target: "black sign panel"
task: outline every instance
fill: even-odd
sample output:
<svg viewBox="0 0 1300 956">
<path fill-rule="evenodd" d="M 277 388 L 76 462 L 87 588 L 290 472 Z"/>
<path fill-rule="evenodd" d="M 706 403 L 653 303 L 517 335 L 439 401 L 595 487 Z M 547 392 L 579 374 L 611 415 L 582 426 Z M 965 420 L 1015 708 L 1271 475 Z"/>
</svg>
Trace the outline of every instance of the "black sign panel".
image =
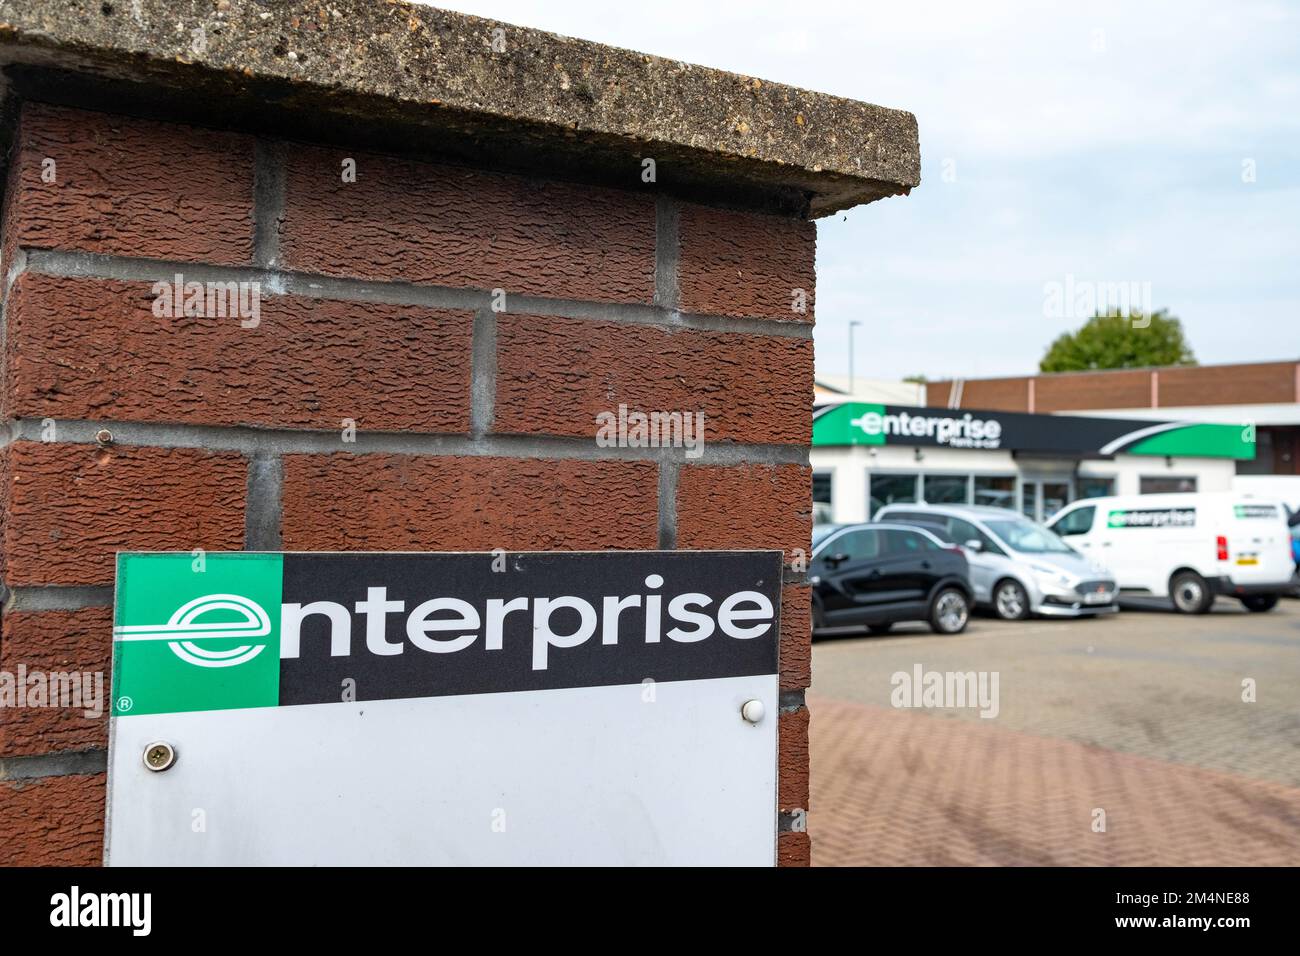
<svg viewBox="0 0 1300 956">
<path fill-rule="evenodd" d="M 283 559 L 280 689 L 281 705 L 516 691 L 776 674 L 782 566 L 781 552 L 469 553 L 285 553 Z"/>
</svg>

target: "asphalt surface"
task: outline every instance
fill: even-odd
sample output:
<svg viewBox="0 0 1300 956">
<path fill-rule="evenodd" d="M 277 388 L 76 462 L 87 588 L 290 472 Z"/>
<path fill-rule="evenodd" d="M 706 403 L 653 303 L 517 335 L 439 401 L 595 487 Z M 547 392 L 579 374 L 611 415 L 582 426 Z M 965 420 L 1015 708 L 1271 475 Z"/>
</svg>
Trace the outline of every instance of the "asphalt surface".
<svg viewBox="0 0 1300 956">
<path fill-rule="evenodd" d="M 816 863 L 997 863 L 1300 865 L 1300 601 L 1286 600 L 1270 614 L 1248 614 L 1236 602 L 1220 599 L 1211 615 L 1194 617 L 1138 608 L 1100 619 L 1009 622 L 977 616 L 963 635 L 942 638 L 921 625 L 900 625 L 888 636 L 824 639 L 814 644 L 811 741 L 813 768 L 810 826 Z M 998 673 L 997 715 L 987 719 L 975 707 L 903 708 L 891 706 L 894 673 L 913 673 L 918 664 L 925 671 Z M 1091 826 L 1091 814 L 1109 806 L 1113 825 L 1105 834 Z M 1252 681 L 1255 700 L 1242 699 Z"/>
</svg>

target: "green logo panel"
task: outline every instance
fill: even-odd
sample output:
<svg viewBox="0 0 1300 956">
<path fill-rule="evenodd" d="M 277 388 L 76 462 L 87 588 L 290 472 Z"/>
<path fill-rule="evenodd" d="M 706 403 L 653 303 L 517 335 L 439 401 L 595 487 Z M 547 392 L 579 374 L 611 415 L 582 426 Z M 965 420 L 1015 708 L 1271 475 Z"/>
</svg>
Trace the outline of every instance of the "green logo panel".
<svg viewBox="0 0 1300 956">
<path fill-rule="evenodd" d="M 258 707 L 279 705 L 280 613 L 283 580 L 282 555 L 274 554 L 123 553 L 118 556 L 114 633 L 113 684 L 113 714 L 117 716 Z"/>
<path fill-rule="evenodd" d="M 1129 454 L 1168 456 L 1230 458 L 1241 460 L 1253 460 L 1257 456 L 1253 430 L 1244 425 L 1211 423 L 1186 425 L 1148 437 L 1123 450 Z"/>
<path fill-rule="evenodd" d="M 881 445 L 886 443 L 882 422 L 886 406 L 878 404 L 849 402 L 831 408 L 814 417 L 812 444 L 816 446 Z"/>
</svg>

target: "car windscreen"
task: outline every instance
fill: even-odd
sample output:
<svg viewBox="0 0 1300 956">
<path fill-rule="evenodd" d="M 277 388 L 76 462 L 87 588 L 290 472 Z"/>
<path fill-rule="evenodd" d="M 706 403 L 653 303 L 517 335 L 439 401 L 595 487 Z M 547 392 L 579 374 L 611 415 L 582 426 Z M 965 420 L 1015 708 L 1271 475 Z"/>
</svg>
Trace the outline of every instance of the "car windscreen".
<svg viewBox="0 0 1300 956">
<path fill-rule="evenodd" d="M 989 529 L 1016 551 L 1029 554 L 1072 553 L 1073 549 L 1055 533 L 1026 520 L 1012 519 L 992 519 L 984 522 Z"/>
<path fill-rule="evenodd" d="M 951 531 L 947 519 L 940 522 L 932 520 L 909 520 L 904 523 L 923 529 L 946 543 L 957 543 L 955 537 Z"/>
<path fill-rule="evenodd" d="M 838 528 L 834 525 L 814 525 L 812 532 L 812 544 L 814 549 L 831 534 Z"/>
<path fill-rule="evenodd" d="M 904 511 L 890 511 L 877 519 L 883 522 L 903 524 L 920 527 L 945 540 L 950 540 L 948 528 L 950 520 L 947 516 L 926 512 Z"/>
</svg>

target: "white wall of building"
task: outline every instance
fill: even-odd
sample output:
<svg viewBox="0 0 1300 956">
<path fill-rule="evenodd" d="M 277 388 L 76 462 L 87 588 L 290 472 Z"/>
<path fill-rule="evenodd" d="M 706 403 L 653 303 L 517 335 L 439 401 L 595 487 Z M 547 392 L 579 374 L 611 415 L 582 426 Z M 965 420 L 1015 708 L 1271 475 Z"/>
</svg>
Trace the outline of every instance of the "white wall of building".
<svg viewBox="0 0 1300 956">
<path fill-rule="evenodd" d="M 1119 455 L 1112 461 L 1087 461 L 1080 464 L 1079 473 L 1084 475 L 1113 476 L 1117 479 L 1116 494 L 1139 494 L 1141 477 L 1172 477 L 1193 476 L 1197 477 L 1197 490 L 1203 492 L 1231 491 L 1236 473 L 1236 461 L 1231 459 L 1187 458 L 1166 458 L 1155 456 Z"/>
<path fill-rule="evenodd" d="M 814 405 L 854 401 L 913 406 L 924 406 L 926 402 L 926 385 L 919 383 L 912 383 L 893 380 L 858 377 L 851 381 L 847 376 L 819 376 L 815 378 Z"/>
<path fill-rule="evenodd" d="M 1232 491 L 1237 464 L 1232 459 L 1168 458 L 1157 456 L 1117 455 L 1113 460 L 1088 460 L 1077 462 L 1061 459 L 1016 458 L 1008 451 L 958 450 L 947 448 L 916 448 L 896 445 L 890 446 L 813 447 L 810 457 L 814 475 L 828 474 L 831 480 L 833 521 L 856 522 L 869 520 L 870 476 L 892 474 L 1010 476 L 1017 478 L 1015 507 L 1019 508 L 1025 480 L 1067 478 L 1073 486 L 1071 497 L 1079 497 L 1078 479 L 1092 477 L 1114 479 L 1114 494 L 1139 494 L 1143 477 L 1195 478 L 1197 491 Z"/>
<path fill-rule="evenodd" d="M 1160 421 L 1181 420 L 1211 423 L 1269 425 L 1283 426 L 1300 424 L 1300 403 L 1282 404 L 1181 406 L 1170 407 L 1087 410 L 1075 410 L 1059 413 L 1065 415 L 1104 418 L 1137 419 L 1147 419 Z"/>
</svg>

